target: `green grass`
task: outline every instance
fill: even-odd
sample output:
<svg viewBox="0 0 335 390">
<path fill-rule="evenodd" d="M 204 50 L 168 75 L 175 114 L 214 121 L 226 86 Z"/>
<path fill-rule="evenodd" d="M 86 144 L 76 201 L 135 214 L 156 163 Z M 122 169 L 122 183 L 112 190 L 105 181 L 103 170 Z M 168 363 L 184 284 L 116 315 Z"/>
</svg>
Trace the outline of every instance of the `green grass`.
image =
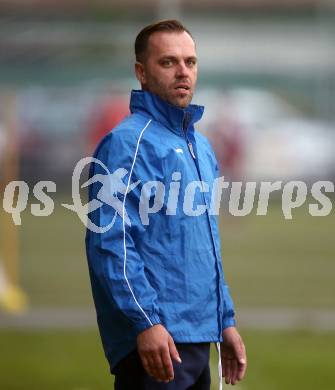
<svg viewBox="0 0 335 390">
<path fill-rule="evenodd" d="M 225 273 L 237 307 L 294 307 L 335 308 L 335 285 L 333 280 L 335 272 L 334 213 L 327 217 L 313 218 L 303 209 L 295 210 L 293 220 L 285 220 L 279 206 L 274 204 L 266 217 L 249 216 L 240 218 L 226 217 L 221 218 L 222 249 Z M 7 390 L 59 390 L 97 390 L 112 389 L 112 383 L 97 331 L 9 331 L 0 330 L 0 390 Z M 21 263 L 21 280 L 32 305 L 57 306 L 70 306 L 74 307 L 92 305 L 92 301 L 84 249 L 84 228 L 76 215 L 60 207 L 56 207 L 54 215 L 44 218 L 32 217 L 28 211 L 23 214 L 23 224 L 20 229 Z M 243 384 L 234 388 L 245 390 L 287 390 L 308 389 L 332 390 L 335 377 L 333 366 L 333 352 L 335 348 L 335 333 L 279 332 L 266 332 L 244 331 L 243 335 L 247 346 L 249 361 L 248 374 Z M 217 389 L 217 354 L 212 350 L 212 369 L 213 389 Z"/>
<path fill-rule="evenodd" d="M 85 229 L 76 214 L 59 206 L 51 216 L 43 218 L 38 218 L 25 213 L 21 230 L 21 272 L 23 285 L 28 294 L 33 305 L 62 306 L 78 306 L 91 305 L 92 301 L 84 244 Z"/>
<path fill-rule="evenodd" d="M 50 331 L 43 332 L 18 331 L 0 331 L 0 338 L 1 347 L 0 362 L 1 371 L 0 380 L 0 389 L 5 390 L 103 390 L 112 389 L 112 378 L 109 374 L 107 364 L 104 357 L 97 332 L 93 331 Z M 249 365 L 247 375 L 244 382 L 234 388 L 246 390 L 295 390 L 299 389 L 310 390 L 332 390 L 335 379 L 335 373 L 333 369 L 333 353 L 335 346 L 335 333 L 325 333 L 321 334 L 305 332 L 256 332 L 244 331 L 243 335 L 247 346 Z M 212 389 L 217 389 L 217 354 L 213 347 L 211 356 L 212 378 Z"/>
<path fill-rule="evenodd" d="M 268 306 L 314 307 L 335 308 L 335 285 L 334 281 L 335 267 L 335 245 L 334 241 L 335 219 L 334 213 L 326 217 L 312 217 L 302 208 L 293 211 L 293 220 L 285 220 L 279 205 L 275 204 L 271 208 L 268 215 L 264 217 L 252 215 L 245 217 L 221 217 L 222 249 L 225 274 L 231 289 L 237 307 Z M 91 294 L 84 248 L 84 227 L 75 214 L 58 206 L 50 217 L 38 218 L 25 211 L 23 215 L 23 224 L 20 229 L 21 245 L 21 272 L 23 285 L 29 295 L 32 305 L 63 306 L 83 306 L 92 304 Z M 56 204 L 60 204 L 61 200 L 56 200 Z"/>
<path fill-rule="evenodd" d="M 272 206 L 267 216 L 229 217 L 221 219 L 221 233 L 224 270 L 237 306 L 278 306 L 335 308 L 335 245 L 334 241 L 335 219 L 334 213 L 326 217 L 312 217 L 303 209 L 293 211 L 293 220 L 285 220 L 278 204 Z"/>
</svg>

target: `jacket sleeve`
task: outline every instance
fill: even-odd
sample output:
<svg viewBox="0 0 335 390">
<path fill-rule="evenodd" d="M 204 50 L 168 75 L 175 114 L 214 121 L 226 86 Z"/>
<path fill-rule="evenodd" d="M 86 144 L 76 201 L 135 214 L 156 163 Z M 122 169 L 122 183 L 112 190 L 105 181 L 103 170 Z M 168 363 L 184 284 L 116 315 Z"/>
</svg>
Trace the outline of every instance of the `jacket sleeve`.
<svg viewBox="0 0 335 390">
<path fill-rule="evenodd" d="M 225 281 L 223 267 L 222 268 L 222 275 L 221 286 L 224 304 L 223 314 L 222 321 L 222 329 L 224 329 L 232 326 L 236 326 L 235 313 L 235 311 L 233 301 L 230 294 L 229 288 Z M 214 152 L 213 153 L 212 151 L 215 164 L 215 176 L 217 179 L 220 175 L 220 171 L 219 170 L 217 161 L 215 157 Z M 221 264 L 222 266 L 222 262 L 221 260 Z"/>
<path fill-rule="evenodd" d="M 102 286 L 109 300 L 129 319 L 137 334 L 153 325 L 160 323 L 156 292 L 150 284 L 146 275 L 145 266 L 145 259 L 141 258 L 136 247 L 140 239 L 140 235 L 144 228 L 139 217 L 140 184 L 126 194 L 126 189 L 141 178 L 139 174 L 141 170 L 138 165 L 136 142 L 132 141 L 133 136 L 128 143 L 121 135 L 110 133 L 102 143 L 95 154 L 95 158 L 102 162 L 105 167 L 97 163 L 91 165 L 89 177 L 106 178 L 106 167 L 108 168 L 109 176 L 117 171 L 121 173 L 116 181 L 114 175 L 112 180 L 103 181 L 103 185 L 97 181 L 91 184 L 89 192 L 89 200 L 98 199 L 102 204 L 99 208 L 89 213 L 90 220 L 100 227 L 111 225 L 110 229 L 104 232 L 89 232 L 90 238 L 88 261 L 91 271 L 95 273 L 97 279 Z"/>
<path fill-rule="evenodd" d="M 224 295 L 223 293 L 224 299 L 224 308 L 222 324 L 222 329 L 224 329 L 232 326 L 236 326 L 235 314 L 234 305 L 231 297 L 230 294 L 228 285 L 223 280 L 223 287 Z"/>
</svg>

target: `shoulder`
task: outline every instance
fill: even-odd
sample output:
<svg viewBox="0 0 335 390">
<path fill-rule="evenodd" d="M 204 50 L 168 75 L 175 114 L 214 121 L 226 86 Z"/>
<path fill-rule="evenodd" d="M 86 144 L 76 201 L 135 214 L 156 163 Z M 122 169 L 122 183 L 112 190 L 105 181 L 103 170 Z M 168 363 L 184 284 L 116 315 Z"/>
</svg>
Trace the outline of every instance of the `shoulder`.
<svg viewBox="0 0 335 390">
<path fill-rule="evenodd" d="M 126 140 L 130 140 L 137 139 L 141 134 L 149 126 L 151 122 L 151 118 L 137 113 L 129 115 L 114 128 L 111 133 L 117 137 L 121 137 Z"/>
<path fill-rule="evenodd" d="M 129 151 L 136 146 L 140 139 L 143 135 L 144 131 L 149 127 L 150 123 L 150 119 L 142 115 L 136 114 L 131 114 L 125 118 L 105 136 L 101 140 L 96 149 L 94 155 L 96 157 L 107 152 L 113 152 L 116 154 L 121 154 Z"/>
</svg>

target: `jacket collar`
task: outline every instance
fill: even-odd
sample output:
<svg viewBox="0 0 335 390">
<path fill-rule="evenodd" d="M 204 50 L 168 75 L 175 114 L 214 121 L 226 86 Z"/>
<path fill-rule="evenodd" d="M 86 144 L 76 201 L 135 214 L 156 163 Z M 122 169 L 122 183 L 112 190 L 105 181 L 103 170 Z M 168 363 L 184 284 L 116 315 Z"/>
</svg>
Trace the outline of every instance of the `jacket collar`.
<svg viewBox="0 0 335 390">
<path fill-rule="evenodd" d="M 184 136 L 185 132 L 192 129 L 194 123 L 201 119 L 204 110 L 203 106 L 191 104 L 186 108 L 181 108 L 173 105 L 165 101 L 158 96 L 147 91 L 141 90 L 132 90 L 130 102 L 130 110 L 132 114 L 139 111 L 145 112 L 159 122 L 177 134 Z"/>
</svg>

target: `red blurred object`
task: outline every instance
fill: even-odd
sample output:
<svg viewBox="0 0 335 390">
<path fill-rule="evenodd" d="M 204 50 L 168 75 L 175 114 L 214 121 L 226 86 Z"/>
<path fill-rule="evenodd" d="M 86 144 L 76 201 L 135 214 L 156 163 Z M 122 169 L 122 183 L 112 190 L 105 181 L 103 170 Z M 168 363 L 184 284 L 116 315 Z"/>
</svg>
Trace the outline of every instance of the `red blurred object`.
<svg viewBox="0 0 335 390">
<path fill-rule="evenodd" d="M 113 129 L 123 118 L 129 114 L 129 99 L 123 96 L 115 96 L 111 97 L 109 95 L 106 99 L 106 96 L 101 103 L 100 101 L 95 108 L 93 114 L 91 118 L 93 119 L 91 124 L 89 127 L 89 132 L 88 139 L 89 151 L 92 152 L 103 137 Z"/>
<path fill-rule="evenodd" d="M 225 176 L 228 180 L 239 181 L 243 175 L 243 169 L 242 171 L 244 151 L 241 129 L 238 123 L 230 118 L 227 117 L 219 119 L 221 120 L 212 125 L 212 131 L 207 135 L 213 147 L 219 166 L 220 174 Z"/>
</svg>

